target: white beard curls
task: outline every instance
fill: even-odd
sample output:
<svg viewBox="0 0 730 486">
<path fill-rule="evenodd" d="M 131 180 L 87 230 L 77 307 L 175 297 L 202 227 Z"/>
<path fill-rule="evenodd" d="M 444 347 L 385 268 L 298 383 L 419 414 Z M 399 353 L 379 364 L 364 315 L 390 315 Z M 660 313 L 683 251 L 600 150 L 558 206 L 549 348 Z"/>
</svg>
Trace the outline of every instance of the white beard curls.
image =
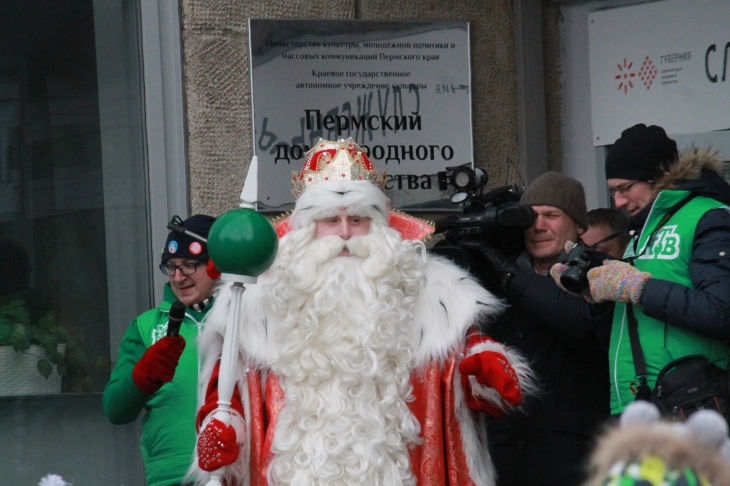
<svg viewBox="0 0 730 486">
<path fill-rule="evenodd" d="M 409 448 L 419 443 L 420 425 L 408 408 L 407 402 L 413 399 L 410 378 L 413 364 L 412 309 L 425 280 L 423 273 L 422 243 L 402 240 L 394 230 L 371 221 L 371 233 L 345 241 L 337 237 L 313 238 L 315 224 L 285 236 L 276 262 L 261 290 L 274 301 L 274 313 L 280 316 L 272 330 L 279 356 L 270 366 L 278 377 L 286 397 L 286 404 L 278 416 L 272 448 L 274 455 L 268 471 L 270 484 L 311 485 L 416 485 L 416 480 L 410 469 Z M 352 256 L 338 256 L 345 244 Z"/>
</svg>

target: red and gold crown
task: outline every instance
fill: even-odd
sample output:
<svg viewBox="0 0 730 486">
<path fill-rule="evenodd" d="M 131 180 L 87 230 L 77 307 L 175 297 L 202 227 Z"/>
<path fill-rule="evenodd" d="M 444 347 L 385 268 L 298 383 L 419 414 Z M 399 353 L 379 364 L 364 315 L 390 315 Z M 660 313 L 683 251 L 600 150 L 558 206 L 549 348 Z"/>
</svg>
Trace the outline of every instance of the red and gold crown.
<svg viewBox="0 0 730 486">
<path fill-rule="evenodd" d="M 383 190 L 386 182 L 386 171 L 380 173 L 371 163 L 364 150 L 350 138 L 337 141 L 329 141 L 321 139 L 316 145 L 305 154 L 305 162 L 301 173 L 292 172 L 292 192 L 296 200 L 310 186 L 329 181 L 349 180 L 356 181 L 360 180 L 371 182 Z"/>
</svg>

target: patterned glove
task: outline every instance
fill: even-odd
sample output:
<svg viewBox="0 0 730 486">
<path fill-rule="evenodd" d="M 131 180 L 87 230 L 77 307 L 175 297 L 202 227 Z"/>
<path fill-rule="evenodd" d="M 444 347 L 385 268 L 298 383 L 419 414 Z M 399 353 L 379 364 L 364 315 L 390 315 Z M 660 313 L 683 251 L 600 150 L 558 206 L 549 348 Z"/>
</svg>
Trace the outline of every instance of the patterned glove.
<svg viewBox="0 0 730 486">
<path fill-rule="evenodd" d="M 592 269 L 587 273 L 592 297 L 598 303 L 608 300 L 618 302 L 640 304 L 642 293 L 647 282 L 654 277 L 649 273 L 640 271 L 628 263 L 617 260 L 607 260 L 603 265 Z"/>
<path fill-rule="evenodd" d="M 133 368 L 132 375 L 133 380 L 138 389 L 147 395 L 152 395 L 161 388 L 163 384 L 172 380 L 181 355 L 186 345 L 185 339 L 181 336 L 172 337 L 170 336 L 165 336 L 147 349 L 143 355 Z"/>
<path fill-rule="evenodd" d="M 597 302 L 592 298 L 589 287 L 585 289 L 582 294 L 574 294 L 563 287 L 563 286 L 560 280 L 562 274 L 569 268 L 567 264 L 557 263 L 552 266 L 549 273 L 560 289 L 573 295 L 582 295 L 587 302 L 591 304 L 596 304 Z"/>
<path fill-rule="evenodd" d="M 212 472 L 222 467 L 233 463 L 237 458 L 240 451 L 235 430 L 233 426 L 226 426 L 220 419 L 212 418 L 199 437 L 197 445 L 198 459 L 199 467 L 205 471 Z"/>
<path fill-rule="evenodd" d="M 488 413 L 498 418 L 505 416 L 505 409 L 519 406 L 522 401 L 522 392 L 517 374 L 503 353 L 495 351 L 485 350 L 471 355 L 463 359 L 459 364 L 459 370 L 464 391 L 466 403 L 469 409 Z M 483 396 L 473 391 L 472 378 L 476 383 L 495 391 L 491 396 Z M 479 343 L 490 342 L 502 348 L 499 344 L 486 337 L 478 338 Z M 471 343 L 474 338 L 469 338 Z"/>
</svg>

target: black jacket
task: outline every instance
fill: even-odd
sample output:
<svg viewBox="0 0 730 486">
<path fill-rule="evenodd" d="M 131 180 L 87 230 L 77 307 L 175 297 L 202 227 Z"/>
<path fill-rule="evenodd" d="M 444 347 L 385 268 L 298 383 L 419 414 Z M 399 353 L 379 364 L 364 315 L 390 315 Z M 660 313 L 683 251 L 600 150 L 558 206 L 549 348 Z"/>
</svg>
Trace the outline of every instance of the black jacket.
<svg viewBox="0 0 730 486">
<path fill-rule="evenodd" d="M 593 444 L 593 438 L 609 415 L 609 378 L 607 350 L 598 337 L 608 336 L 613 304 L 600 307 L 593 313 L 584 299 L 561 290 L 549 276 L 538 275 L 531 267 L 518 272 L 510 282 L 505 295 L 509 308 L 487 331 L 493 338 L 518 350 L 528 359 L 540 382 L 541 395 L 526 400 L 522 411 L 512 412 L 502 419 L 488 418 L 488 434 L 490 450 L 497 472 L 499 486 L 579 485 L 584 480 L 583 469 Z"/>
<path fill-rule="evenodd" d="M 659 320 L 703 336 L 725 341 L 730 340 L 730 209 L 721 208 L 707 212 L 700 220 L 696 228 L 689 268 L 693 289 L 677 283 L 659 279 L 651 279 L 647 284 L 642 295 L 642 304 L 644 313 Z M 730 205 L 730 185 L 714 171 L 702 170 L 697 179 L 677 181 L 676 185 L 678 189 L 691 191 Z M 626 236 L 640 232 L 652 206 L 648 205 L 630 221 Z"/>
</svg>

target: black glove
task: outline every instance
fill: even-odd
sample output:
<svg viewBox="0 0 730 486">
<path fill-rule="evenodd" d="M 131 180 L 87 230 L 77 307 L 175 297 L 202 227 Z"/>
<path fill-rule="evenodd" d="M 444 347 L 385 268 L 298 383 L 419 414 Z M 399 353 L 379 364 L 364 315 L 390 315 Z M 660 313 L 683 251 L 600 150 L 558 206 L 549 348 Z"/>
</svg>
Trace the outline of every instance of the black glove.
<svg viewBox="0 0 730 486">
<path fill-rule="evenodd" d="M 463 249 L 468 250 L 475 255 L 475 266 L 474 270 L 488 289 L 497 293 L 502 293 L 506 291 L 512 278 L 521 269 L 515 263 L 511 261 L 495 248 L 487 244 L 477 241 L 463 241 L 460 245 Z"/>
</svg>

